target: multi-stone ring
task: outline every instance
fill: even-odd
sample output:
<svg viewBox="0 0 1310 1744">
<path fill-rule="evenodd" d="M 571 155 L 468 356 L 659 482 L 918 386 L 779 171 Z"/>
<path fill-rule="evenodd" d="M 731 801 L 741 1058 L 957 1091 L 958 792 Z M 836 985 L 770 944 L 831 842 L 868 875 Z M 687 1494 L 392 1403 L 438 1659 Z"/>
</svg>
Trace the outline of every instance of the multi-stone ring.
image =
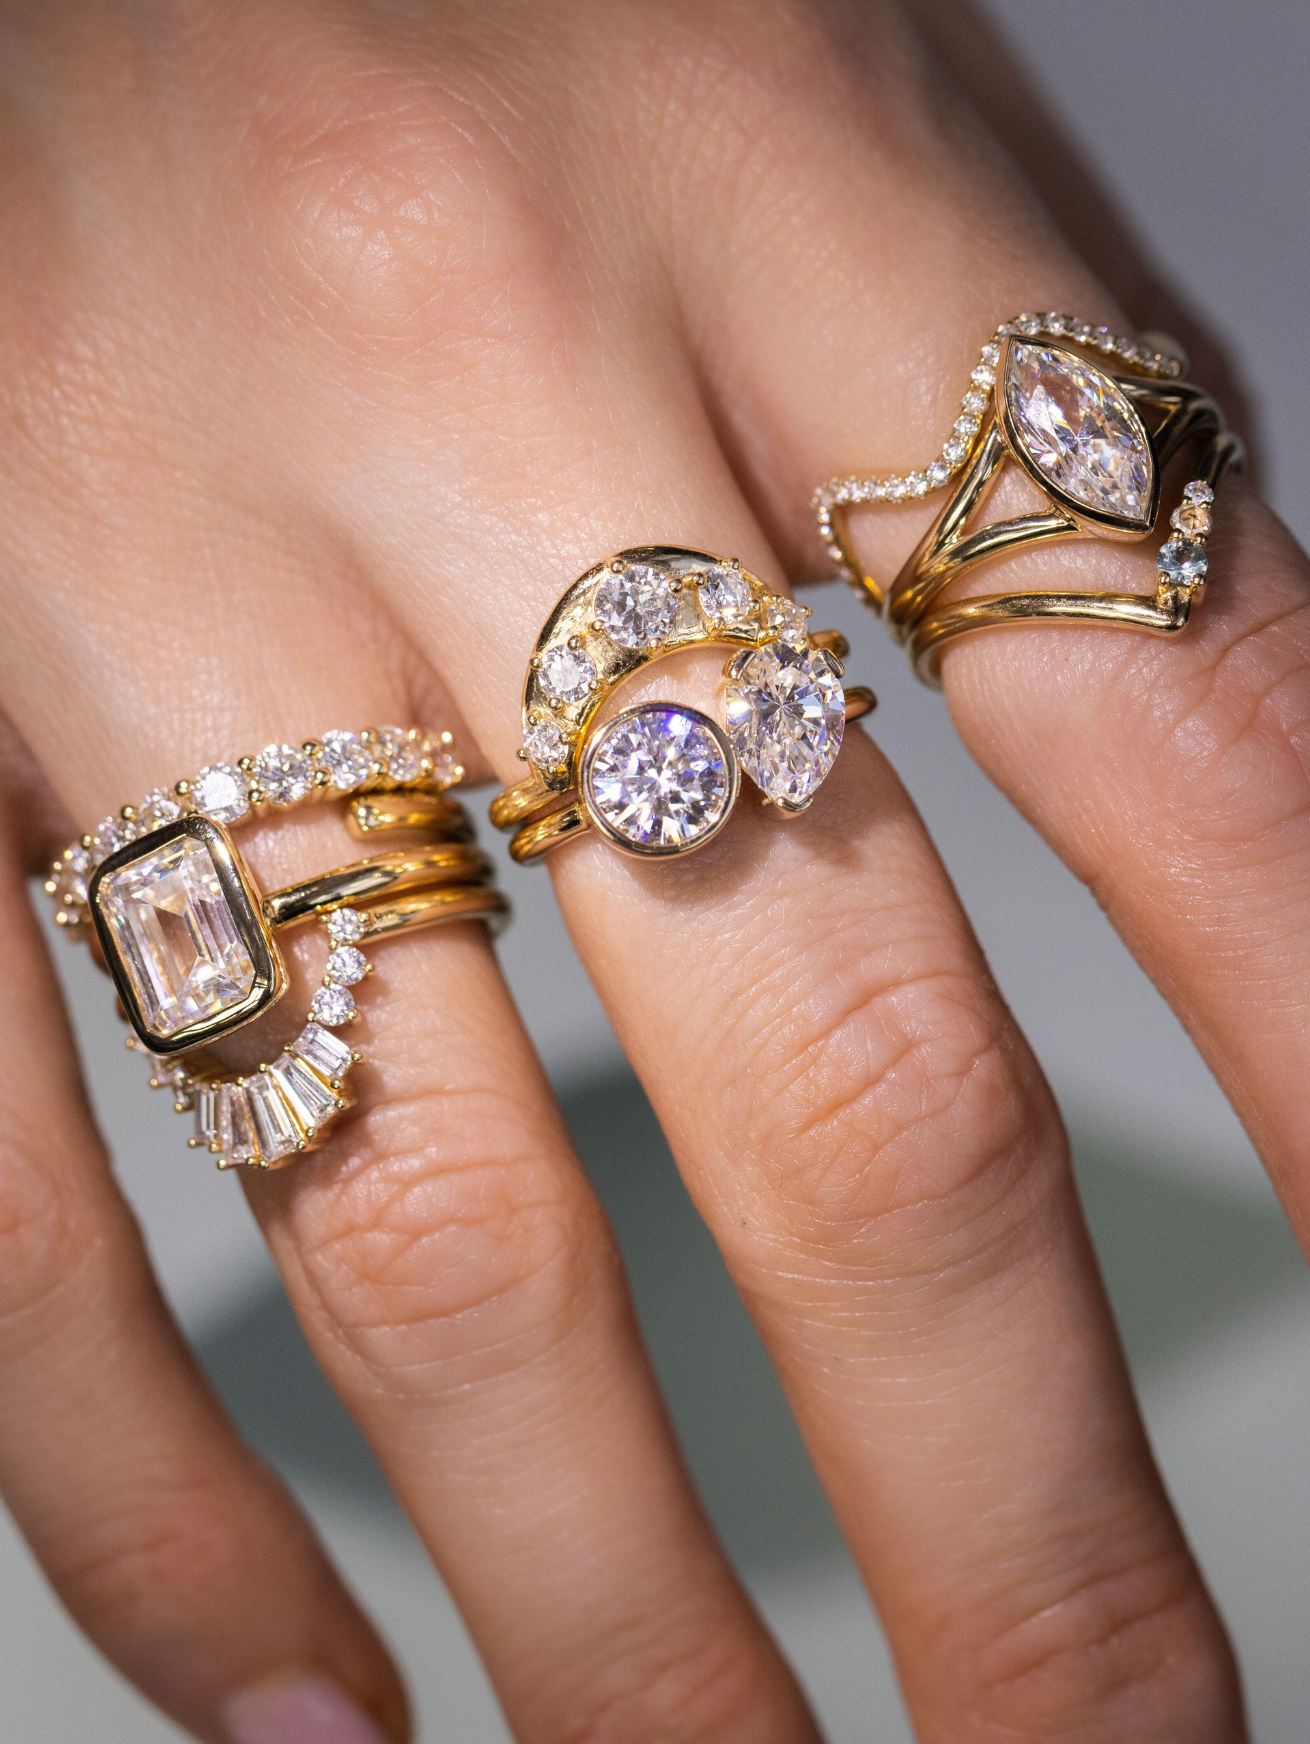
<svg viewBox="0 0 1310 1744">
<path fill-rule="evenodd" d="M 326 734 L 297 746 L 276 743 L 255 757 L 210 766 L 107 819 L 56 859 L 45 887 L 56 903 L 55 921 L 73 938 L 86 939 L 113 979 L 132 1033 L 128 1045 L 148 1055 L 154 1086 L 172 1089 L 177 1111 L 194 1113 L 193 1145 L 216 1154 L 219 1166 L 279 1167 L 321 1141 L 331 1121 L 351 1100 L 344 1079 L 361 1056 L 334 1033 L 359 1015 L 351 988 L 373 970 L 362 946 L 385 937 L 467 917 L 503 923 L 508 905 L 492 885 L 493 863 L 476 848 L 466 811 L 445 791 L 463 778 L 448 735 L 386 728 Z M 360 842 L 403 833 L 413 845 L 375 855 L 267 895 L 260 892 L 231 835 L 232 827 L 313 799 L 343 801 L 347 833 Z M 328 948 L 323 982 L 314 993 L 303 1032 L 270 1064 L 247 1076 L 225 1072 L 205 1052 L 210 1046 L 261 1016 L 284 994 L 288 980 L 275 933 L 316 916 L 326 928 Z"/>
<path fill-rule="evenodd" d="M 909 643 L 913 669 L 927 682 L 937 684 L 941 654 L 948 641 L 973 630 L 1055 621 L 1127 627 L 1165 636 L 1182 632 L 1204 591 L 1214 489 L 1225 470 L 1242 466 L 1243 450 L 1211 398 L 1183 379 L 1184 360 L 1161 335 L 1156 345 L 1119 337 L 1071 316 L 1026 314 L 1002 325 L 982 351 L 951 435 L 935 461 L 902 477 L 831 479 L 813 500 L 821 539 L 846 578 L 884 615 L 894 636 Z M 1158 552 L 1155 594 L 1036 591 L 982 596 L 933 608 L 940 595 L 969 569 L 1019 549 L 1073 537 L 1131 541 L 1148 537 L 1158 521 L 1163 471 L 1173 457 L 1188 443 L 1200 444 L 1194 475 L 1171 517 L 1172 535 Z M 927 496 L 959 474 L 958 486 L 888 589 L 866 571 L 849 537 L 848 514 L 855 507 Z M 1047 509 L 971 530 L 971 524 L 1007 461 L 1015 462 L 1046 497 Z"/>
<path fill-rule="evenodd" d="M 490 812 L 496 827 L 514 832 L 509 852 L 524 863 L 590 829 L 632 856 L 666 858 L 698 849 L 714 838 L 732 812 L 743 771 L 777 809 L 791 815 L 808 808 L 836 758 L 845 724 L 875 706 L 871 691 L 841 686 L 845 640 L 835 632 L 808 633 L 808 609 L 772 592 L 736 560 L 667 545 L 627 549 L 587 570 L 562 596 L 538 638 L 525 676 L 521 757 L 534 773 L 496 798 Z M 718 643 L 735 648 L 724 670 L 724 724 L 689 706 L 662 701 L 641 703 L 608 717 L 603 706 L 622 683 L 653 660 L 697 646 Z"/>
</svg>

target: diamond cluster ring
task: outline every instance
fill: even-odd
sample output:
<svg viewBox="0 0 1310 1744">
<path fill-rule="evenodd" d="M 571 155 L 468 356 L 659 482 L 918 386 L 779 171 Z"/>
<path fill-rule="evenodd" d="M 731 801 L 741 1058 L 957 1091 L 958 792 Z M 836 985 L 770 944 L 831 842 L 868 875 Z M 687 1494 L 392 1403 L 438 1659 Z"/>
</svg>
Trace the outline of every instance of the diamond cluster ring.
<svg viewBox="0 0 1310 1744">
<path fill-rule="evenodd" d="M 524 684 L 522 758 L 533 773 L 494 800 L 490 815 L 496 827 L 514 832 L 509 851 L 518 862 L 532 862 L 574 836 L 593 830 L 626 854 L 665 859 L 703 847 L 724 827 L 738 795 L 742 771 L 777 809 L 792 815 L 808 807 L 836 759 L 845 722 L 872 710 L 875 698 L 863 687 L 841 688 L 846 641 L 836 632 L 808 633 L 808 610 L 773 592 L 733 560 L 675 546 L 629 548 L 587 570 L 562 596 L 536 642 Z M 686 705 L 655 700 L 606 716 L 603 706 L 625 680 L 659 657 L 716 642 L 733 647 L 724 671 L 724 724 Z"/>
<path fill-rule="evenodd" d="M 475 847 L 468 814 L 446 791 L 463 777 L 447 734 L 428 736 L 418 728 L 333 732 L 297 746 L 278 744 L 229 764 L 215 764 L 110 816 L 55 860 L 45 888 L 56 904 L 55 921 L 74 939 L 85 939 L 112 977 L 132 1033 L 127 1045 L 148 1056 L 154 1087 L 172 1089 L 176 1110 L 194 1114 L 192 1145 L 215 1153 L 219 1166 L 280 1167 L 322 1140 L 333 1119 L 352 1101 L 345 1079 L 362 1056 L 333 1033 L 359 1016 L 352 988 L 373 971 L 365 946 L 398 933 L 471 917 L 502 924 L 508 905 L 492 885 L 493 863 Z M 349 836 L 364 842 L 404 834 L 413 845 L 377 854 L 267 895 L 260 892 L 233 839 L 232 828 L 311 800 L 341 801 Z M 328 935 L 325 970 L 302 1031 L 273 1062 L 248 1075 L 224 1073 L 205 1050 L 262 1015 L 286 992 L 287 973 L 275 936 L 281 929 L 317 917 Z"/>
<path fill-rule="evenodd" d="M 974 630 L 1053 621 L 1119 626 L 1167 636 L 1181 633 L 1204 592 L 1215 487 L 1226 470 L 1241 468 L 1245 453 L 1212 399 L 1181 378 L 1185 365 L 1172 342 L 1146 343 L 1123 338 L 1070 316 L 1024 314 L 1000 326 L 982 352 L 949 440 L 933 463 L 902 477 L 833 479 L 814 498 L 820 537 L 848 580 L 883 614 L 894 637 L 908 644 L 912 666 L 925 683 L 938 684 L 941 652 L 952 639 Z M 1171 535 L 1158 552 L 1155 596 L 1121 593 L 1040 591 L 987 595 L 935 607 L 940 595 L 970 569 L 1014 551 L 1072 537 L 1132 541 L 1149 537 L 1159 520 L 1163 469 L 1187 444 L 1199 445 L 1194 474 L 1170 519 Z M 959 476 L 955 490 L 888 590 L 862 566 L 849 535 L 848 516 L 853 508 L 929 495 Z M 1046 498 L 1046 509 L 974 529 L 973 522 L 1006 462 L 1016 463 Z"/>
</svg>

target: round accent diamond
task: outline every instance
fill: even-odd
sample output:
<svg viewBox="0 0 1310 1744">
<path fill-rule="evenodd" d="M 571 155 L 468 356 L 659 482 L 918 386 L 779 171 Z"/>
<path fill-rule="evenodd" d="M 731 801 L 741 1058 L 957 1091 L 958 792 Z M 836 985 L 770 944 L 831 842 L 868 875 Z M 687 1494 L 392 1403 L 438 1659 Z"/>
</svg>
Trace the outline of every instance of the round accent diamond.
<svg viewBox="0 0 1310 1744">
<path fill-rule="evenodd" d="M 332 981 L 340 985 L 352 985 L 363 979 L 369 971 L 369 963 L 364 954 L 353 945 L 340 945 L 328 955 L 325 973 Z"/>
<path fill-rule="evenodd" d="M 196 810 L 221 823 L 234 823 L 247 814 L 249 807 L 248 795 L 249 781 L 246 775 L 235 766 L 221 764 L 202 768 L 192 784 L 192 799 Z"/>
<path fill-rule="evenodd" d="M 416 733 L 412 736 L 399 727 L 387 726 L 378 730 L 378 754 L 392 779 L 404 783 L 416 782 L 421 775 L 424 750 L 422 736 Z"/>
<path fill-rule="evenodd" d="M 142 803 L 139 813 L 140 825 L 144 831 L 150 831 L 174 821 L 182 814 L 182 807 L 167 789 L 157 787 L 148 794 Z"/>
<path fill-rule="evenodd" d="M 740 570 L 727 565 L 716 565 L 707 570 L 699 585 L 699 594 L 702 608 L 708 617 L 730 624 L 738 623 L 749 614 L 753 602 L 749 584 Z"/>
<path fill-rule="evenodd" d="M 333 730 L 322 734 L 320 762 L 329 774 L 333 786 L 343 792 L 351 791 L 362 785 L 371 775 L 375 759 L 373 751 L 356 732 Z"/>
<path fill-rule="evenodd" d="M 734 668 L 735 676 L 726 693 L 728 734 L 744 769 L 770 800 L 793 810 L 808 804 L 832 766 L 841 743 L 845 717 L 845 701 L 834 663 L 824 651 L 809 653 L 779 641 L 760 648 Z"/>
<path fill-rule="evenodd" d="M 1203 546 L 1191 540 L 1173 538 L 1163 546 L 1157 556 L 1157 567 L 1162 577 L 1174 586 L 1188 588 L 1197 587 L 1205 580 L 1208 564 L 1207 554 Z"/>
<path fill-rule="evenodd" d="M 554 719 L 547 716 L 530 723 L 524 738 L 524 747 L 532 764 L 544 773 L 550 773 L 567 766 L 571 745 L 569 735 Z"/>
<path fill-rule="evenodd" d="M 365 916 L 358 911 L 350 908 L 343 908 L 331 912 L 326 919 L 327 930 L 334 945 L 351 944 L 364 937 L 367 931 L 367 922 Z"/>
<path fill-rule="evenodd" d="M 312 759 L 301 750 L 288 744 L 272 744 L 261 751 L 255 761 L 254 775 L 257 785 L 272 802 L 284 805 L 293 803 L 306 797 L 313 787 L 314 769 Z"/>
<path fill-rule="evenodd" d="M 766 603 L 766 625 L 779 640 L 799 648 L 808 647 L 808 610 L 794 601 L 781 596 L 770 596 Z"/>
<path fill-rule="evenodd" d="M 1203 480 L 1195 480 L 1188 483 L 1185 487 L 1182 494 L 1184 501 L 1190 504 L 1209 505 L 1214 502 L 1214 492 L 1211 486 Z"/>
<path fill-rule="evenodd" d="M 725 821 L 736 793 L 736 773 L 730 748 L 715 724 L 697 711 L 656 702 L 627 711 L 606 726 L 593 743 L 582 775 L 586 805 L 604 833 L 619 844 L 645 854 L 666 855 L 687 851 L 706 842 Z"/>
<path fill-rule="evenodd" d="M 585 651 L 559 646 L 550 649 L 541 656 L 538 674 L 542 685 L 549 695 L 562 702 L 575 703 L 584 699 L 595 687 L 597 680 L 595 663 Z"/>
<path fill-rule="evenodd" d="M 616 571 L 610 569 L 598 585 L 595 596 L 595 617 L 611 641 L 626 648 L 647 648 L 662 645 L 673 626 L 677 609 L 677 598 L 671 578 L 651 565 L 634 563 Z"/>
<path fill-rule="evenodd" d="M 352 995 L 343 986 L 327 985 L 316 990 L 310 1008 L 311 1020 L 330 1028 L 346 1024 L 356 1016 L 356 1006 Z"/>
<path fill-rule="evenodd" d="M 103 859 L 134 840 L 138 833 L 137 825 L 118 816 L 110 815 L 99 824 L 94 834 L 94 849 L 98 859 Z"/>
</svg>

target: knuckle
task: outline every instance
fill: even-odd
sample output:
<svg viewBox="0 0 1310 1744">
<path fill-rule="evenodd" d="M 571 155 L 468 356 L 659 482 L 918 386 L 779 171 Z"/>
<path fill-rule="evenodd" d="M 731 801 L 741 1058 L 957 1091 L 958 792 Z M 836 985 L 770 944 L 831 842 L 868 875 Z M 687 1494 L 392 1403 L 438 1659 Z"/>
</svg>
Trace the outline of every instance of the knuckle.
<svg viewBox="0 0 1310 1744">
<path fill-rule="evenodd" d="M 981 1265 L 1033 1210 L 1036 1150 L 1059 1140 L 1058 1118 L 1034 1064 L 998 996 L 980 968 L 947 968 L 893 980 L 858 972 L 835 1001 L 828 987 L 788 1010 L 785 1028 L 765 1046 L 778 1057 L 759 1061 L 762 1090 L 753 1119 L 757 1153 L 769 1159 L 774 1195 L 790 1232 L 807 1246 L 867 1264 L 872 1241 L 903 1269 L 919 1251 L 924 1265 L 943 1273 Z"/>
<path fill-rule="evenodd" d="M 1189 1556 L 1178 1542 L 1145 1547 L 1139 1540 L 1112 1566 L 1099 1555 L 1096 1568 L 1054 1598 L 1047 1595 L 1040 1606 L 964 1659 L 973 1679 L 966 1706 L 980 1736 L 1022 1739 L 1081 1738 L 1112 1724 L 1118 1737 L 1228 1737 L 1242 1705 L 1229 1646 Z"/>
<path fill-rule="evenodd" d="M 702 1619 L 694 1642 L 675 1630 L 670 1630 L 658 1655 L 647 1649 L 631 1660 L 620 1657 L 607 1668 L 605 1691 L 599 1695 L 576 1694 L 564 1704 L 575 1716 L 561 1728 L 563 1744 L 633 1744 L 633 1740 L 656 1739 L 662 1744 L 686 1744 L 727 1734 L 746 1735 L 751 1713 L 758 1714 L 759 1728 L 753 1735 L 762 1738 L 772 1735 L 776 1709 L 770 1698 L 775 1692 L 762 1689 L 758 1662 L 714 1640 L 705 1642 Z"/>
<path fill-rule="evenodd" d="M 224 1594 L 240 1591 L 248 1579 L 252 1546 L 242 1543 L 227 1514 L 200 1492 L 160 1486 L 134 1504 L 117 1494 L 114 1514 L 87 1528 L 47 1561 L 50 1576 L 76 1618 L 98 1638 L 135 1633 L 141 1626 L 166 1627 L 199 1611 L 207 1613 L 222 1608 Z"/>
<path fill-rule="evenodd" d="M 351 1131 L 355 1142 L 331 1181 L 297 1198 L 294 1236 L 306 1273 L 337 1339 L 392 1391 L 431 1392 L 446 1364 L 494 1364 L 501 1370 L 533 1363 L 568 1336 L 600 1276 L 616 1265 L 610 1240 L 590 1194 L 561 1149 L 505 1095 L 468 1089 L 433 1091 L 375 1109 Z"/>
<path fill-rule="evenodd" d="M 97 1245 L 82 1198 L 64 1170 L 44 1169 L 38 1160 L 43 1147 L 38 1137 L 15 1127 L 11 1113 L 0 1136 L 0 1324 L 10 1324 L 37 1311 L 75 1285 Z"/>
<path fill-rule="evenodd" d="M 458 364 L 467 342 L 529 327 L 544 298 L 553 294 L 558 215 L 524 162 L 545 143 L 521 137 L 522 125 L 488 80 L 462 76 L 456 54 L 425 60 L 375 44 L 354 43 L 347 52 L 325 37 L 287 71 L 279 101 L 252 128 L 248 150 L 257 157 L 252 174 L 277 221 L 269 228 L 276 283 L 298 314 L 345 348 L 385 360 L 423 348 Z"/>
</svg>

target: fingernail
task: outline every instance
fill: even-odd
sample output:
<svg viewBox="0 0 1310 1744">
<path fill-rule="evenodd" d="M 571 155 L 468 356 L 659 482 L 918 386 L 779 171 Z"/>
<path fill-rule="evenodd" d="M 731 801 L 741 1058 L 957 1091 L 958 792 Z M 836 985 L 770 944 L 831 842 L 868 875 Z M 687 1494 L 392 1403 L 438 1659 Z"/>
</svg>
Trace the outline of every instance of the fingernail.
<svg viewBox="0 0 1310 1744">
<path fill-rule="evenodd" d="M 312 1674 L 261 1684 L 233 1694 L 223 1705 L 221 1717 L 232 1744 L 388 1744 L 381 1731 L 335 1682 L 322 1675 Z"/>
</svg>

